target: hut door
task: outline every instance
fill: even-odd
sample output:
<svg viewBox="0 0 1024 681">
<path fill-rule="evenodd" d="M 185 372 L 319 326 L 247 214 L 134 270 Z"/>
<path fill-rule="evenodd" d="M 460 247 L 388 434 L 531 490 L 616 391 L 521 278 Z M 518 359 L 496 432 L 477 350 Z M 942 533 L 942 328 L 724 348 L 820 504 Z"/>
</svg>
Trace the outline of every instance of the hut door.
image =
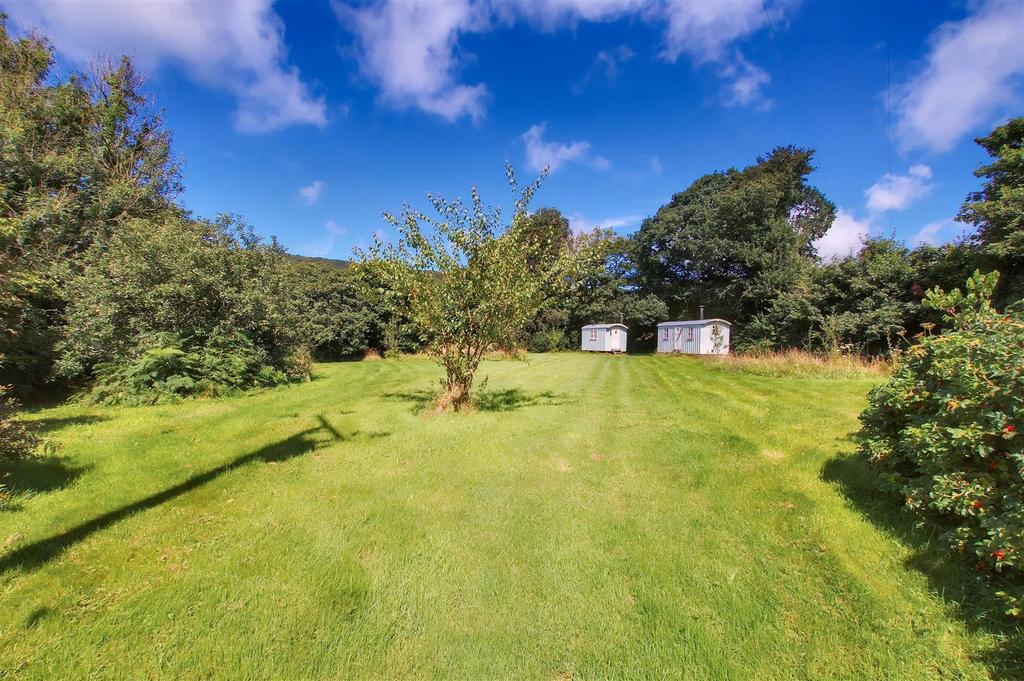
<svg viewBox="0 0 1024 681">
<path fill-rule="evenodd" d="M 673 351 L 681 351 L 682 347 L 682 335 L 683 331 L 682 327 L 677 327 L 674 329 L 673 346 Z"/>
</svg>

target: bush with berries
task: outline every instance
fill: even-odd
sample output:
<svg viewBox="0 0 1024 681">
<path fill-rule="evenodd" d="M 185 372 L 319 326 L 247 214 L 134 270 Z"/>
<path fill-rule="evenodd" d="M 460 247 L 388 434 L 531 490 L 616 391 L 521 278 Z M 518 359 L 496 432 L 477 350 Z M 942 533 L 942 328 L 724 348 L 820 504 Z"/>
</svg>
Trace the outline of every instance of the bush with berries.
<svg viewBox="0 0 1024 681">
<path fill-rule="evenodd" d="M 1024 425 L 1024 313 L 1017 311 L 997 312 L 989 303 L 999 275 L 974 273 L 963 291 L 929 291 L 923 304 L 944 313 L 949 328 L 945 333 L 925 337 L 905 353 L 889 381 L 871 391 L 859 436 L 862 451 L 880 471 L 884 484 L 901 495 L 907 508 L 939 527 L 950 549 L 970 559 L 979 570 L 995 572 L 992 584 L 1007 605 L 1008 615 L 1020 617 L 1024 606 L 1024 435 L 1020 432 Z"/>
</svg>

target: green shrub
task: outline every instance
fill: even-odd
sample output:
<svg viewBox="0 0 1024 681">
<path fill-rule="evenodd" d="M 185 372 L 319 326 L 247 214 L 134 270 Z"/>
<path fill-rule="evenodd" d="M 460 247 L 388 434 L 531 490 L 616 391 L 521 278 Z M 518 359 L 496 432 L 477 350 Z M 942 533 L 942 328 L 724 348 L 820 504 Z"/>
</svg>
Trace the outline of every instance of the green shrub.
<svg viewBox="0 0 1024 681">
<path fill-rule="evenodd" d="M 370 347 L 379 347 L 382 342 L 383 315 L 369 303 L 360 291 L 359 283 L 351 270 L 343 270 L 315 261 L 301 261 L 290 264 L 287 282 L 290 300 L 295 310 L 295 327 L 299 340 L 307 346 L 312 357 L 323 362 L 362 356 Z"/>
<path fill-rule="evenodd" d="M 39 438 L 29 431 L 23 423 L 17 420 L 18 404 L 16 400 L 8 396 L 9 387 L 0 385 L 0 460 L 6 459 L 10 460 L 26 458 L 35 454 L 40 444 Z M 9 502 L 9 492 L 0 478 L 0 509 L 4 508 Z"/>
<path fill-rule="evenodd" d="M 121 226 L 104 247 L 89 250 L 82 274 L 74 279 L 74 294 L 66 311 L 59 369 L 64 377 L 84 383 L 94 381 L 91 399 L 107 403 L 145 403 L 189 395 L 215 394 L 275 384 L 304 373 L 291 361 L 301 345 L 287 284 L 288 262 L 277 242 L 264 243 L 250 226 L 227 215 L 214 222 L 187 221 L 172 216 L 158 223 L 135 221 Z"/>
<path fill-rule="evenodd" d="M 384 348 L 384 357 L 390 359 L 400 357 L 402 353 L 401 346 L 401 327 L 397 320 L 392 319 L 385 325 L 383 342 Z"/>
<path fill-rule="evenodd" d="M 96 368 L 96 381 L 86 399 L 95 403 L 136 405 L 160 403 L 197 395 L 218 396 L 254 388 L 275 386 L 291 380 L 308 378 L 310 363 L 306 355 L 298 352 L 290 358 L 283 370 L 270 365 L 265 352 L 240 333 L 214 334 L 205 345 L 189 345 L 172 335 L 162 334 L 148 338 L 132 359 L 99 364 Z"/>
<path fill-rule="evenodd" d="M 529 352 L 540 353 L 557 351 L 566 349 L 570 346 L 568 340 L 563 330 L 559 329 L 546 329 L 534 332 L 530 337 L 527 344 Z"/>
<path fill-rule="evenodd" d="M 16 419 L 19 405 L 15 399 L 8 396 L 9 387 L 0 385 L 0 459 L 14 459 L 25 458 L 34 454 L 39 444 L 39 439 L 27 429 L 25 425 Z"/>
<path fill-rule="evenodd" d="M 967 282 L 966 293 L 956 290 L 947 295 L 938 289 L 929 292 L 924 305 L 944 311 L 951 329 L 941 335 L 929 336 L 907 351 L 889 381 L 871 391 L 869 408 L 862 414 L 861 449 L 880 470 L 885 484 L 902 496 L 907 507 L 943 530 L 943 539 L 953 551 L 971 557 L 979 570 L 998 573 L 993 582 L 1009 605 L 1009 614 L 1020 616 L 1024 585 L 1024 439 L 1019 432 L 1024 426 L 1024 312 L 996 313 L 989 301 L 998 276 L 976 274 Z"/>
</svg>

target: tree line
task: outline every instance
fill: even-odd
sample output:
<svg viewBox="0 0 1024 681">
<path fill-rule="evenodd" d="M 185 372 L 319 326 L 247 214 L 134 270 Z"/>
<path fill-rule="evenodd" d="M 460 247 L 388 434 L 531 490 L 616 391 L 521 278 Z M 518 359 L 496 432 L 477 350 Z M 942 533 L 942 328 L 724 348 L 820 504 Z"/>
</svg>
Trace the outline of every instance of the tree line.
<svg viewBox="0 0 1024 681">
<path fill-rule="evenodd" d="M 526 209 L 534 184 L 507 226 L 478 202 L 434 204 L 442 211 L 465 211 L 460 249 L 422 250 L 440 223 L 423 222 L 427 231 L 411 231 L 414 252 L 390 254 L 425 277 L 411 284 L 406 271 L 360 264 L 352 268 L 289 256 L 277 241 L 263 239 L 240 216 L 196 217 L 182 206 L 180 161 L 172 152 L 171 136 L 127 57 L 60 78 L 54 71 L 53 47 L 41 35 L 12 36 L 0 14 L 0 383 L 21 392 L 71 386 L 98 401 L 132 403 L 266 386 L 308 378 L 312 361 L 359 357 L 372 348 L 388 353 L 416 351 L 439 341 L 448 306 L 429 310 L 409 295 L 414 290 L 456 295 L 433 285 L 438 279 L 476 297 L 476 310 L 514 306 L 516 315 L 485 320 L 499 329 L 473 356 L 500 345 L 543 351 L 576 347 L 582 324 L 620 320 L 630 326 L 633 348 L 653 343 L 655 324 L 669 318 L 694 317 L 702 304 L 707 314 L 732 320 L 736 350 L 793 348 L 881 355 L 943 320 L 920 304 L 927 289 L 959 287 L 975 269 L 1002 272 L 995 303 L 1003 307 L 1023 295 L 1024 119 L 1014 119 L 978 141 L 993 159 L 976 172 L 985 185 L 966 199 L 959 218 L 976 229 L 955 245 L 908 247 L 890 238 L 869 238 L 855 255 L 821 262 L 813 246 L 835 220 L 835 206 L 809 182 L 814 151 L 795 147 L 777 148 L 745 168 L 709 173 L 675 195 L 631 235 L 575 234 L 557 208 Z M 406 210 L 404 224 L 426 217 Z"/>
<path fill-rule="evenodd" d="M 922 304 L 927 292 L 937 286 L 946 290 L 961 287 L 975 270 L 1002 273 L 994 301 L 1000 310 L 1024 296 L 1024 118 L 1016 118 L 976 141 L 990 154 L 991 162 L 975 170 L 984 187 L 966 197 L 958 219 L 975 230 L 960 241 L 940 246 L 922 245 L 912 249 L 892 237 L 874 236 L 865 240 L 856 253 L 824 262 L 813 247 L 835 219 L 835 205 L 808 182 L 813 156 L 812 150 L 790 147 L 777 148 L 747 167 L 706 174 L 675 195 L 630 236 L 617 238 L 607 260 L 576 293 L 541 312 L 533 322 L 531 344 L 537 350 L 560 346 L 574 348 L 580 324 L 623 320 L 631 329 L 631 342 L 652 343 L 655 323 L 671 318 L 696 318 L 702 305 L 707 315 L 731 320 L 736 350 L 777 350 L 795 348 L 816 352 L 842 352 L 878 356 L 913 342 L 924 329 L 943 325 L 942 317 Z M 568 229 L 568 221 L 553 209 L 539 210 L 536 217 Z"/>
</svg>

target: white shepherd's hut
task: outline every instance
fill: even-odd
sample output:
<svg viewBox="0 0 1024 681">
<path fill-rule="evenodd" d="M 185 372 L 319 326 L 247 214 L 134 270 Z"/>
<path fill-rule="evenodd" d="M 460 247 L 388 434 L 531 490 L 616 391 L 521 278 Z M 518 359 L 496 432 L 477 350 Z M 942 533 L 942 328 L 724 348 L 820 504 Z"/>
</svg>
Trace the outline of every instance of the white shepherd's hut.
<svg viewBox="0 0 1024 681">
<path fill-rule="evenodd" d="M 588 351 L 623 353 L 627 351 L 627 335 L 628 327 L 620 323 L 612 324 L 590 324 L 582 327 L 582 337 L 581 350 Z"/>
<path fill-rule="evenodd" d="M 728 354 L 730 342 L 730 322 L 722 319 L 702 319 L 687 321 L 669 321 L 658 324 L 658 341 L 657 352 L 662 353 L 715 354 Z"/>
</svg>

